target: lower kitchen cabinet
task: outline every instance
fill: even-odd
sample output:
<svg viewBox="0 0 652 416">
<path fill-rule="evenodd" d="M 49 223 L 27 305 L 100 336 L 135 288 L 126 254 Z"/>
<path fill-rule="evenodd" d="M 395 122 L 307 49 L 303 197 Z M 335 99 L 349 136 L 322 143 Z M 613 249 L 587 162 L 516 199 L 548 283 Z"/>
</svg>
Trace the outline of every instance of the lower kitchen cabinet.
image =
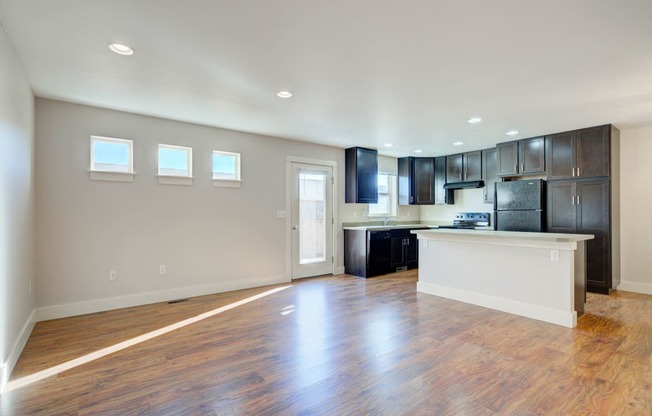
<svg viewBox="0 0 652 416">
<path fill-rule="evenodd" d="M 391 255 L 391 268 L 392 272 L 397 271 L 397 269 L 410 269 L 418 267 L 418 243 L 417 236 L 410 233 L 410 230 L 402 229 L 392 230 Z"/>
<path fill-rule="evenodd" d="M 547 220 L 549 232 L 587 234 L 591 234 L 595 236 L 593 240 L 588 240 L 586 245 L 587 273 L 587 291 L 606 294 L 620 282 L 613 280 L 612 266 L 610 210 L 610 178 L 588 180 L 571 180 L 549 181 L 547 185 Z"/>
<path fill-rule="evenodd" d="M 411 229 L 400 228 L 383 230 L 344 230 L 344 259 L 345 273 L 362 277 L 371 277 L 391 273 L 402 267 L 409 269 L 418 267 L 418 243 L 416 235 L 410 233 Z"/>
</svg>

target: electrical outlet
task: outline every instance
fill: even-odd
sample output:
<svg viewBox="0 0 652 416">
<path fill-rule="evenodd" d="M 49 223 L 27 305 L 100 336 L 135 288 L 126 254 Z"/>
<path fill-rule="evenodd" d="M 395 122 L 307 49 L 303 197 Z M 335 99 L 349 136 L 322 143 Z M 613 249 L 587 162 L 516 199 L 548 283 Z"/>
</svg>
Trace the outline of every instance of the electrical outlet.
<svg viewBox="0 0 652 416">
<path fill-rule="evenodd" d="M 160 265 L 159 268 L 159 272 L 161 275 L 166 274 L 167 269 L 166 266 L 167 265 Z"/>
<path fill-rule="evenodd" d="M 115 270 L 110 270 L 109 273 L 109 280 L 116 280 L 117 276 L 117 271 Z"/>
<path fill-rule="evenodd" d="M 559 250 L 553 249 L 554 250 L 550 250 L 550 260 L 553 261 L 559 261 Z"/>
</svg>

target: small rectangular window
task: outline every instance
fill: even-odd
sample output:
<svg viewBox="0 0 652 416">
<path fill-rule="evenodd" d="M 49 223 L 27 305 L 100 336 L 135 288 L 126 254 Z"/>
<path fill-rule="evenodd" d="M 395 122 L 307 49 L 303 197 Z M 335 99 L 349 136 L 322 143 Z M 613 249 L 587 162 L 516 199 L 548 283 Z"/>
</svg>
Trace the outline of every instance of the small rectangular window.
<svg viewBox="0 0 652 416">
<path fill-rule="evenodd" d="M 168 176 L 188 178 L 192 178 L 192 148 L 171 145 L 159 144 L 158 155 L 158 176 Z"/>
<path fill-rule="evenodd" d="M 397 194 L 396 175 L 380 173 L 377 175 L 378 193 L 378 204 L 369 204 L 369 216 L 393 217 L 397 216 Z"/>
<path fill-rule="evenodd" d="M 129 140 L 103 137 L 97 136 L 91 136 L 91 163 L 90 170 L 100 172 L 133 173 L 133 141 Z"/>
<path fill-rule="evenodd" d="M 215 184 L 215 180 L 228 181 L 240 181 L 240 159 L 241 155 L 239 153 L 235 153 L 219 151 L 213 151 L 212 158 L 212 177 Z"/>
</svg>

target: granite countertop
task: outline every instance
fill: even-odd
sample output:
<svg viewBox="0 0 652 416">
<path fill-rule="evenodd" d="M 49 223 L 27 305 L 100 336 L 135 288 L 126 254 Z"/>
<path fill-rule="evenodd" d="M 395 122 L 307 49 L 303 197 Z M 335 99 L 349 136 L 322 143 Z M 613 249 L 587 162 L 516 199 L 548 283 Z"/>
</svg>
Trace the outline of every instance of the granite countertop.
<svg viewBox="0 0 652 416">
<path fill-rule="evenodd" d="M 378 231 L 395 229 L 416 228 L 422 228 L 435 229 L 440 226 L 451 225 L 452 221 L 429 221 L 422 223 L 401 223 L 384 225 L 380 225 L 375 223 L 363 224 L 357 223 L 359 224 L 350 223 L 352 224 L 343 224 L 343 230 L 374 231 Z M 485 227 L 477 227 L 480 228 L 487 228 Z"/>
</svg>

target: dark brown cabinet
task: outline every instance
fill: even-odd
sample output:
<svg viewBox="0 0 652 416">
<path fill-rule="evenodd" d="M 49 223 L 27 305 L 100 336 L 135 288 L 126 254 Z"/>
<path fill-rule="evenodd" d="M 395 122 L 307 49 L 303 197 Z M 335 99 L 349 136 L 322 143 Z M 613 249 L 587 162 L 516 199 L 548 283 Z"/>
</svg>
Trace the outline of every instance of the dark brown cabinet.
<svg viewBox="0 0 652 416">
<path fill-rule="evenodd" d="M 548 180 L 567 179 L 577 179 L 610 176 L 610 151 L 611 125 L 600 126 L 546 136 L 548 175 Z"/>
<path fill-rule="evenodd" d="M 483 189 L 483 203 L 494 203 L 494 195 L 495 183 L 499 181 L 497 165 L 497 151 L 495 147 L 491 149 L 482 150 L 482 178 L 485 182 L 485 186 Z"/>
<path fill-rule="evenodd" d="M 409 232 L 419 227 L 408 229 L 360 230 L 344 230 L 344 259 L 345 273 L 362 277 L 371 277 L 407 269 L 418 268 L 418 241 L 416 235 Z"/>
<path fill-rule="evenodd" d="M 547 185 L 548 232 L 590 234 L 595 236 L 593 240 L 588 240 L 586 246 L 586 258 L 587 290 L 599 293 L 606 293 L 619 282 L 614 282 L 612 278 L 611 253 L 610 200 L 610 178 L 600 179 L 552 181 Z"/>
<path fill-rule="evenodd" d="M 391 272 L 416 268 L 418 265 L 418 243 L 417 236 L 409 232 L 412 230 L 404 229 L 392 229 L 391 256 Z"/>
<path fill-rule="evenodd" d="M 607 294 L 619 284 L 619 270 L 613 270 L 613 263 L 617 264 L 619 253 L 612 250 L 612 220 L 611 215 L 612 205 L 619 203 L 617 196 L 612 200 L 611 180 L 618 181 L 618 172 L 612 172 L 611 159 L 612 152 L 617 155 L 619 143 L 619 131 L 609 124 L 546 136 L 547 160 L 548 196 L 548 230 L 552 232 L 592 234 L 595 238 L 586 242 L 587 272 L 587 291 Z"/>
<path fill-rule="evenodd" d="M 359 147 L 345 149 L 345 203 L 378 203 L 377 179 L 378 169 L 377 154 L 377 150 L 370 149 Z"/>
<path fill-rule="evenodd" d="M 435 204 L 435 164 L 433 158 L 424 158 L 407 157 L 398 159 L 398 199 L 399 205 L 431 205 Z"/>
<path fill-rule="evenodd" d="M 497 152 L 498 176 L 515 176 L 542 173 L 546 173 L 545 154 L 545 147 L 546 143 L 543 136 L 515 141 L 496 144 Z"/>
<path fill-rule="evenodd" d="M 480 150 L 476 151 L 468 152 L 462 154 L 458 154 L 446 156 L 447 177 L 446 179 L 448 183 L 453 183 L 469 181 L 479 181 L 482 177 L 482 154 Z"/>
<path fill-rule="evenodd" d="M 454 190 L 451 189 L 447 190 L 443 188 L 446 182 L 446 157 L 444 156 L 434 158 L 435 174 L 435 204 L 440 205 L 446 204 L 450 205 L 454 204 Z"/>
</svg>

